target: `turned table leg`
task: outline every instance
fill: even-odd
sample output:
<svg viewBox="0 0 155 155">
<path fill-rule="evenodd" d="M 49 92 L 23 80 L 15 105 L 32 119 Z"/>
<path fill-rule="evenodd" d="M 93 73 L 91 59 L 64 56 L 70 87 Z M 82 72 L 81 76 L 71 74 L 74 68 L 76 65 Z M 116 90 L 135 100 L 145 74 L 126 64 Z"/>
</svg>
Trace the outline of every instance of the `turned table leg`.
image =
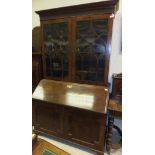
<svg viewBox="0 0 155 155">
<path fill-rule="evenodd" d="M 108 154 L 110 155 L 110 151 L 112 144 L 112 131 L 114 123 L 114 117 L 112 113 L 113 112 L 110 112 L 108 122 L 108 130 L 106 144 L 106 149 Z"/>
<path fill-rule="evenodd" d="M 118 144 L 112 144 L 111 147 L 113 149 L 117 149 L 121 148 L 122 144 L 122 132 L 120 128 L 118 126 L 114 125 L 113 124 L 113 128 L 116 129 L 121 138 Z"/>
</svg>

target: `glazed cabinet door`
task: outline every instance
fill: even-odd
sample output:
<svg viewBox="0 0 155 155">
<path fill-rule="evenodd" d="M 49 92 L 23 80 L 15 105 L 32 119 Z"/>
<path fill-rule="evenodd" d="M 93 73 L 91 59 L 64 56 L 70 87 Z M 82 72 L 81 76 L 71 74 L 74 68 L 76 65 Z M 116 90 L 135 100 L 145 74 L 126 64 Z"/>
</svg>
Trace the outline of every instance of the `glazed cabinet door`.
<svg viewBox="0 0 155 155">
<path fill-rule="evenodd" d="M 91 16 L 77 17 L 75 25 L 75 68 L 74 81 L 77 82 L 81 83 L 98 84 L 106 84 L 108 76 L 108 71 L 109 65 L 108 67 L 109 61 L 109 47 L 110 43 L 109 41 L 111 34 L 111 20 L 109 16 L 110 15 L 94 15 L 96 16 Z"/>
<path fill-rule="evenodd" d="M 99 85 L 107 85 L 108 78 L 109 62 L 109 50 L 111 46 L 112 24 L 113 19 L 110 18 L 110 14 L 106 14 L 102 15 L 92 15 L 71 17 L 67 19 L 56 20 L 48 21 L 42 21 L 42 40 L 43 58 L 43 62 L 44 78 L 49 78 L 55 80 L 72 81 L 70 82 L 85 83 Z"/>
<path fill-rule="evenodd" d="M 69 24 L 68 20 L 55 20 L 53 21 L 43 22 L 42 25 L 42 32 L 43 32 L 42 37 L 43 39 L 42 40 L 43 58 L 44 66 L 44 77 L 47 78 L 58 80 L 69 80 L 69 37 L 70 27 L 69 29 Z"/>
</svg>

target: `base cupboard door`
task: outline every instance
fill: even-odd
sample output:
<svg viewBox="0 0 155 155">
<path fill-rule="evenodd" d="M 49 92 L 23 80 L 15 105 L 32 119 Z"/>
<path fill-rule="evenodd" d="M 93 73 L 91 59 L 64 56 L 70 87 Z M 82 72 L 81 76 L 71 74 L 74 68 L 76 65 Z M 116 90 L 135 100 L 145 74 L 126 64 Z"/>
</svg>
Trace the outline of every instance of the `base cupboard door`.
<svg viewBox="0 0 155 155">
<path fill-rule="evenodd" d="M 51 106 L 46 106 L 40 105 L 36 107 L 36 124 L 37 130 L 42 131 L 46 133 L 56 134 L 58 133 L 60 134 L 62 130 L 61 127 L 61 109 L 56 106 L 50 105 Z"/>
<path fill-rule="evenodd" d="M 99 115 L 98 114 L 86 111 L 74 110 L 67 110 L 67 112 L 65 112 L 68 116 L 67 122 L 63 125 L 65 125 L 64 130 L 65 128 L 65 134 L 66 132 L 69 137 L 76 142 L 87 145 L 87 146 L 91 147 L 98 148 L 98 146 L 102 146 L 102 144 L 100 143 L 104 143 L 104 136 L 102 137 L 100 135 L 101 128 L 103 123 Z M 99 140 L 102 138 L 102 142 Z"/>
</svg>

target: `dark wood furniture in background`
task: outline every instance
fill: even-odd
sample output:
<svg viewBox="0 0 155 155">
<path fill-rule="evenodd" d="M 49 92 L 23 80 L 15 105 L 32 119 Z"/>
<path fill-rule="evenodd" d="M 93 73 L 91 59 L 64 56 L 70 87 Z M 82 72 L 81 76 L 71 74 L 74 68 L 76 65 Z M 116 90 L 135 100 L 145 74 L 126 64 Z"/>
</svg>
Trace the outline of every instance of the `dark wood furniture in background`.
<svg viewBox="0 0 155 155">
<path fill-rule="evenodd" d="M 112 79 L 113 77 L 112 86 L 112 92 L 110 98 L 113 99 L 117 99 L 121 101 L 122 99 L 122 74 L 113 74 Z"/>
<path fill-rule="evenodd" d="M 42 60 L 41 53 L 35 52 L 33 53 L 32 54 L 32 91 L 34 91 L 34 90 L 38 84 L 41 79 L 43 78 L 42 73 Z"/>
<path fill-rule="evenodd" d="M 47 80 L 45 79 L 40 81 L 39 85 L 38 85 L 33 94 L 32 106 L 33 112 L 33 117 L 34 133 L 44 133 L 56 136 L 73 142 L 88 147 L 99 155 L 103 155 L 104 153 L 105 136 L 106 124 L 106 114 L 108 103 L 108 88 L 103 86 L 99 86 L 73 83 L 61 81 Z"/>
<path fill-rule="evenodd" d="M 40 42 L 41 40 L 41 36 L 40 32 L 41 30 L 39 25 L 38 27 L 34 27 L 32 31 L 32 50 L 33 54 L 35 52 L 41 52 L 41 46 Z"/>
<path fill-rule="evenodd" d="M 43 77 L 42 64 L 43 66 L 42 61 L 42 56 L 41 52 L 40 37 L 41 39 L 40 32 L 40 27 L 35 27 L 32 31 L 32 91 L 34 91 L 34 90 L 38 84 L 39 82 Z"/>
<path fill-rule="evenodd" d="M 114 74 L 113 77 L 113 81 L 112 92 L 109 102 L 108 109 L 109 113 L 108 126 L 108 130 L 106 143 L 106 147 L 108 154 L 110 154 L 110 150 L 111 148 L 116 149 L 120 148 L 121 146 L 121 139 L 119 143 L 120 144 L 112 144 L 112 129 L 115 128 L 118 132 L 120 135 L 121 137 L 122 135 L 122 131 L 115 125 L 114 124 L 114 118 L 121 119 L 122 119 L 122 74 Z"/>
<path fill-rule="evenodd" d="M 44 78 L 49 79 L 66 81 L 99 85 L 107 85 L 108 81 L 109 60 L 110 54 L 112 33 L 112 29 L 114 14 L 116 10 L 116 5 L 119 0 L 113 0 L 109 1 L 106 1 L 81 5 L 52 9 L 48 10 L 36 11 L 36 13 L 40 15 L 41 31 L 41 45 L 43 61 L 43 74 Z"/>
</svg>

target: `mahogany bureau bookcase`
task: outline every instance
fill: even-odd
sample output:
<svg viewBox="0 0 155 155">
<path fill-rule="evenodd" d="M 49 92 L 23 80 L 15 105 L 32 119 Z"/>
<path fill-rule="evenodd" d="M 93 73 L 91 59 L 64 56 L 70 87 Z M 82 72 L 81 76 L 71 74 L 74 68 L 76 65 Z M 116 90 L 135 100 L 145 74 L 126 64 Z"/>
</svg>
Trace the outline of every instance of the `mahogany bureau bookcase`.
<svg viewBox="0 0 155 155">
<path fill-rule="evenodd" d="M 114 15 L 117 9 L 118 0 L 110 0 L 101 2 L 58 8 L 46 10 L 36 11 L 40 18 L 40 33 L 41 37 L 40 41 L 41 53 L 43 68 L 43 78 L 47 79 L 40 82 L 33 94 L 33 123 L 36 131 L 46 133 L 67 139 L 86 146 L 94 150 L 99 154 L 104 154 L 104 149 L 106 121 L 106 112 L 108 96 L 108 81 L 109 63 L 111 48 L 112 30 Z"/>
</svg>

